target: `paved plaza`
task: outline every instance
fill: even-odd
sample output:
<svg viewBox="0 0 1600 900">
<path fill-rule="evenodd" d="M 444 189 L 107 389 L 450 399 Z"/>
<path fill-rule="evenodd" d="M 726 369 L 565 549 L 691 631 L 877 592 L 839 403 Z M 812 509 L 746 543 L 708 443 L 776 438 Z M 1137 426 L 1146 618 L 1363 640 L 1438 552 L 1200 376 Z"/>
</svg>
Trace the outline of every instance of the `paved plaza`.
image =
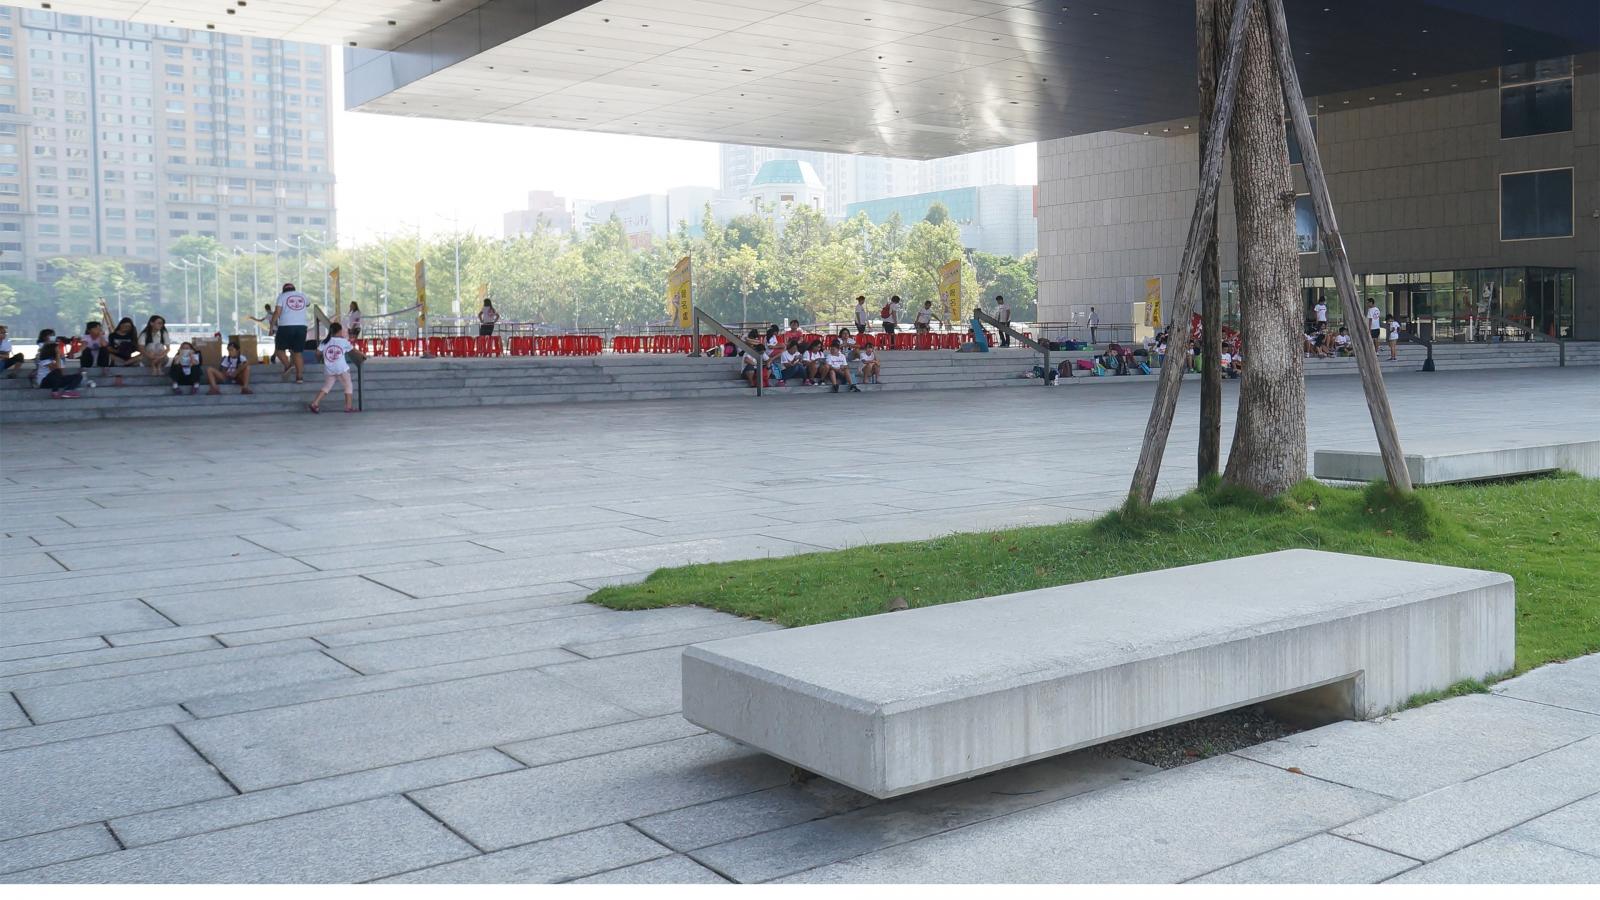
<svg viewBox="0 0 1600 900">
<path fill-rule="evenodd" d="M 1167 771 L 1086 750 L 884 802 L 819 779 L 793 783 L 789 766 L 688 724 L 678 713 L 681 646 L 775 627 L 694 607 L 618 613 L 582 602 L 592 589 L 686 562 L 754 558 L 1092 516 L 1121 503 L 1135 459 L 1154 383 L 1132 379 L 1087 387 L 637 403 L 41 426 L 0 419 L 0 880 L 60 882 L 466 881 L 1600 881 L 1600 655 L 1544 668 L 1476 694 L 1370 722 L 1345 722 Z M 1411 448 L 1515 429 L 1542 435 L 1600 435 L 1600 367 L 1388 374 L 1400 434 Z M 1308 381 L 1310 448 L 1374 446 L 1358 379 L 1336 375 Z M 1192 487 L 1197 385 L 1186 385 L 1160 490 Z"/>
</svg>

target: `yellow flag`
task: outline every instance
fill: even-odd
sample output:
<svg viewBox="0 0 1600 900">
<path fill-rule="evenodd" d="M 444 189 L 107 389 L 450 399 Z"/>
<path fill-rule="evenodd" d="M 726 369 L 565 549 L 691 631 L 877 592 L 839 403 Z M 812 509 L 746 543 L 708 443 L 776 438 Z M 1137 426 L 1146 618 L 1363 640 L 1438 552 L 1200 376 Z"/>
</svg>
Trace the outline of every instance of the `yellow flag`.
<svg viewBox="0 0 1600 900">
<path fill-rule="evenodd" d="M 425 261 L 418 259 L 414 267 L 414 278 L 416 298 L 418 306 L 418 321 L 419 337 L 425 336 L 426 320 L 427 316 L 426 299 Z"/>
<path fill-rule="evenodd" d="M 668 277 L 667 298 L 668 319 L 680 328 L 689 329 L 693 327 L 692 272 L 691 257 L 685 256 L 675 266 Z"/>
<path fill-rule="evenodd" d="M 329 272 L 331 301 L 333 308 L 333 315 L 337 318 L 342 317 L 342 309 L 340 279 L 340 269 L 336 267 Z"/>
<path fill-rule="evenodd" d="M 938 269 L 940 297 L 947 310 L 947 324 L 964 321 L 961 305 L 961 260 L 956 258 Z"/>
<path fill-rule="evenodd" d="M 1162 281 L 1160 276 L 1147 278 L 1146 287 L 1145 318 L 1147 326 L 1158 329 L 1162 327 L 1162 319 L 1161 306 L 1162 298 L 1161 285 Z"/>
</svg>

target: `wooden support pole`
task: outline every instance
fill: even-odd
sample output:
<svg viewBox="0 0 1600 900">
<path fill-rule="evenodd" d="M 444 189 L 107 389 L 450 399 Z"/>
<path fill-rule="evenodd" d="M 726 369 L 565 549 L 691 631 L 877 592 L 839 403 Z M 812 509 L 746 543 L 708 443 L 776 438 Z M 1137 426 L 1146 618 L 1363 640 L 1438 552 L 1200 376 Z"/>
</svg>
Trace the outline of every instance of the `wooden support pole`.
<svg viewBox="0 0 1600 900">
<path fill-rule="evenodd" d="M 1193 313 L 1193 300 L 1208 233 L 1215 219 L 1227 132 L 1233 117 L 1243 56 L 1244 36 L 1251 7 L 1258 0 L 1238 0 L 1235 6 L 1220 74 L 1216 103 L 1205 139 L 1199 189 L 1182 260 L 1170 320 L 1186 329 Z M 1168 364 L 1163 366 L 1129 495 L 1130 503 L 1147 505 L 1152 499 L 1185 368 L 1180 361 L 1173 363 L 1177 348 L 1169 344 Z"/>
<path fill-rule="evenodd" d="M 1400 493 L 1412 492 L 1412 483 L 1404 458 L 1377 357 L 1375 344 L 1366 325 L 1352 270 L 1336 217 L 1294 63 L 1282 0 L 1266 0 L 1270 37 L 1294 131 L 1300 147 L 1306 177 L 1319 226 L 1323 250 L 1331 266 L 1346 321 L 1359 324 L 1352 336 L 1366 400 L 1375 430 L 1381 456 L 1390 485 Z"/>
<path fill-rule="evenodd" d="M 1220 444 L 1222 409 L 1222 371 L 1217 363 L 1221 354 L 1221 304 L 1217 228 L 1214 216 L 1205 235 L 1205 249 L 1201 267 L 1199 288 L 1202 324 L 1200 425 L 1197 452 L 1198 478 L 1202 480 L 1220 473 Z M 1197 85 L 1199 98 L 1199 129 L 1202 142 L 1210 132 L 1211 113 L 1215 103 L 1220 55 L 1217 43 L 1220 0 L 1196 0 Z M 1184 342 L 1186 346 L 1191 323 L 1181 323 Z M 1169 357 L 1176 344 L 1169 339 Z M 1199 154 L 1204 157 L 1203 142 Z"/>
</svg>

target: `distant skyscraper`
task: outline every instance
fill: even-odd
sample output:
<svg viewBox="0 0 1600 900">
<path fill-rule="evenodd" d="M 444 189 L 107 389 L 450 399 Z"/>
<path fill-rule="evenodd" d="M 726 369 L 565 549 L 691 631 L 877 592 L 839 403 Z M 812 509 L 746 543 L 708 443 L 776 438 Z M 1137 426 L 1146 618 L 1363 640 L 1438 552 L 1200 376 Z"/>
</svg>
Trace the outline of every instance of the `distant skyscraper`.
<svg viewBox="0 0 1600 900">
<path fill-rule="evenodd" d="M 0 271 L 37 279 L 47 276 L 48 260 L 65 255 L 119 258 L 152 283 L 172 243 L 185 235 L 203 235 L 245 250 L 304 232 L 334 237 L 334 174 L 330 127 L 330 50 L 323 46 L 0 6 Z"/>
<path fill-rule="evenodd" d="M 508 212 L 503 215 L 504 236 L 509 238 L 532 233 L 542 225 L 557 233 L 563 233 L 573 230 L 573 218 L 566 198 L 545 190 L 529 191 L 527 208 Z"/>
<path fill-rule="evenodd" d="M 831 216 L 843 216 L 850 204 L 889 197 L 1013 182 L 1016 173 L 1014 148 L 1002 148 L 943 159 L 924 161 L 777 148 L 722 144 L 721 149 L 721 192 L 724 197 L 737 198 L 748 192 L 751 181 L 764 163 L 776 160 L 795 160 L 810 163 L 825 185 L 824 212 Z"/>
</svg>

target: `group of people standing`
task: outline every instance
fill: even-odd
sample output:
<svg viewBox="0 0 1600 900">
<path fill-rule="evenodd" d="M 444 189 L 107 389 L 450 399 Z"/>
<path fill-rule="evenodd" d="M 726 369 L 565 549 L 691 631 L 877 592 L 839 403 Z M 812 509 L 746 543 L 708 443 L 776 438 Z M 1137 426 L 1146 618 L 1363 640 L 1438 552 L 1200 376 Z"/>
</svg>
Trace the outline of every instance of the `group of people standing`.
<svg viewBox="0 0 1600 900">
<path fill-rule="evenodd" d="M 883 334 L 892 335 L 896 333 L 904 315 L 901 298 L 894 294 L 877 312 Z M 925 301 L 913 316 L 911 323 L 916 333 L 926 334 L 931 332 L 933 322 L 938 321 L 943 327 L 950 328 L 952 323 L 940 318 L 934 311 L 932 301 Z M 872 312 L 866 305 L 866 296 L 858 295 L 855 299 L 856 304 L 853 311 L 854 323 L 858 332 L 864 332 L 871 326 Z M 1011 310 L 1001 295 L 996 295 L 994 319 L 1009 327 L 1011 320 Z M 1003 326 L 999 331 L 1000 347 L 1010 347 L 1010 333 Z"/>
</svg>

